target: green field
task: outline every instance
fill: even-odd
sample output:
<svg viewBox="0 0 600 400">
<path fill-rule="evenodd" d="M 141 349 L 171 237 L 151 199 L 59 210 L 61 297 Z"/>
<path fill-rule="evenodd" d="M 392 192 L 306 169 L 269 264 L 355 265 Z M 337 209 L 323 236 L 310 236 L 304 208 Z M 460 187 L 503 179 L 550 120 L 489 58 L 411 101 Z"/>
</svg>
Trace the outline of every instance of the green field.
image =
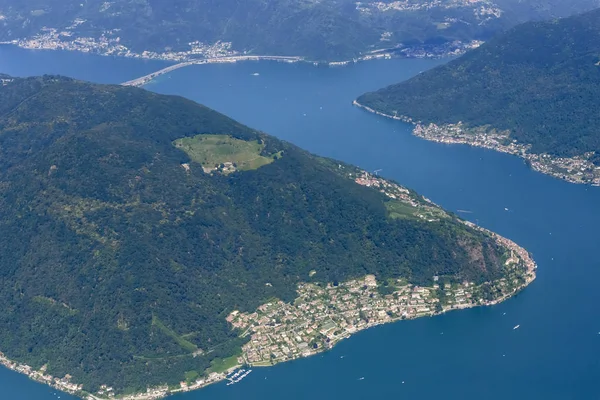
<svg viewBox="0 0 600 400">
<path fill-rule="evenodd" d="M 186 371 L 184 377 L 185 375 L 185 381 L 189 384 L 193 383 L 200 375 L 197 371 Z"/>
<path fill-rule="evenodd" d="M 390 218 L 394 219 L 399 218 L 422 219 L 429 221 L 437 220 L 448 217 L 448 216 L 443 210 L 432 207 L 426 206 L 415 207 L 402 201 L 392 200 L 385 203 Z"/>
<path fill-rule="evenodd" d="M 264 144 L 257 141 L 246 141 L 234 138 L 228 135 L 203 135 L 205 134 L 175 140 L 174 145 L 187 153 L 192 160 L 201 164 L 205 168 L 214 168 L 219 165 L 228 162 L 233 162 L 238 170 L 253 170 L 270 163 L 280 156 L 279 153 L 269 156 L 260 155 L 264 148 Z"/>
<path fill-rule="evenodd" d="M 209 372 L 214 372 L 221 373 L 226 371 L 238 365 L 239 365 L 238 358 L 240 354 L 235 354 L 235 355 L 222 359 L 217 359 L 212 361 L 210 366 Z"/>
<path fill-rule="evenodd" d="M 387 201 L 385 204 L 391 218 L 414 218 L 418 210 L 417 208 L 405 203 L 398 201 Z"/>
</svg>

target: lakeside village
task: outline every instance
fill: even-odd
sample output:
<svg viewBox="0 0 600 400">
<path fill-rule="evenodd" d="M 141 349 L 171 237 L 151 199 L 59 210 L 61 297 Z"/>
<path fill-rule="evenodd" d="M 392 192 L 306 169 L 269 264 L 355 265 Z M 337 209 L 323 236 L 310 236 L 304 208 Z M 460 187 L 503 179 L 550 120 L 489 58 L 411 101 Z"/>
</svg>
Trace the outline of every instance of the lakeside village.
<svg viewBox="0 0 600 400">
<path fill-rule="evenodd" d="M 468 128 L 462 123 L 439 125 L 432 123 L 426 125 L 409 117 L 396 114 L 392 115 L 383 113 L 372 108 L 361 104 L 354 100 L 353 104 L 370 112 L 381 116 L 406 122 L 414 125 L 413 134 L 418 137 L 431 141 L 449 144 L 465 144 L 489 149 L 521 157 L 535 170 L 572 183 L 585 184 L 600 186 L 600 166 L 596 166 L 590 160 L 594 153 L 590 152 L 574 157 L 558 157 L 547 154 L 529 153 L 531 146 L 518 143 L 516 140 L 511 140 L 508 131 L 498 131 L 492 128 L 486 127 Z"/>
<path fill-rule="evenodd" d="M 506 251 L 505 273 L 502 279 L 477 285 L 472 282 L 450 283 L 434 275 L 432 287 L 423 287 L 410 284 L 402 278 L 379 283 L 373 275 L 337 284 L 323 284 L 303 283 L 298 285 L 296 300 L 291 304 L 276 300 L 262 305 L 254 313 L 231 312 L 226 319 L 232 327 L 240 330 L 243 337 L 249 336 L 249 341 L 244 345 L 236 366 L 222 373 L 213 372 L 191 383 L 182 381 L 179 388 L 165 386 L 148 388 L 146 392 L 122 396 L 115 395 L 113 388 L 104 384 L 96 394 L 85 393 L 80 385 L 70 382 L 71 376 L 57 378 L 47 374 L 45 366 L 37 371 L 27 365 L 11 361 L 0 352 L 0 364 L 62 391 L 78 395 L 89 400 L 116 398 L 123 400 L 144 400 L 159 399 L 171 394 L 199 389 L 214 383 L 227 380 L 229 385 L 237 383 L 253 371 L 242 366 L 267 366 L 297 358 L 310 356 L 331 348 L 338 342 L 361 330 L 394 321 L 435 315 L 457 309 L 496 304 L 512 296 L 534 280 L 537 266 L 526 250 L 507 239 L 467 221 L 461 222 L 490 236 Z M 446 213 L 425 197 L 418 198 L 406 188 L 365 171 L 357 170 L 347 176 L 358 184 L 377 189 L 388 197 L 415 209 L 415 216 L 423 218 L 435 210 L 440 210 L 437 215 L 443 217 Z M 312 270 L 310 276 L 319 272 Z"/>
<path fill-rule="evenodd" d="M 389 283 L 386 287 L 390 294 L 382 294 L 375 276 L 371 275 L 335 286 L 331 284 L 324 287 L 313 284 L 301 284 L 298 289 L 299 296 L 292 305 L 280 301 L 264 304 L 253 314 L 232 313 L 227 319 L 235 326 L 251 336 L 251 340 L 243 348 L 244 363 L 260 366 L 266 366 L 302 357 L 310 356 L 331 348 L 338 342 L 361 330 L 393 321 L 434 315 L 452 310 L 498 303 L 534 280 L 533 263 L 530 269 L 524 266 L 532 262 L 529 258 L 524 260 L 513 255 L 506 266 L 512 268 L 510 276 L 488 285 L 499 291 L 499 296 L 490 301 L 484 301 L 481 296 L 483 286 L 467 282 L 460 284 L 435 284 L 431 287 L 422 287 L 411 285 L 400 279 Z"/>
<path fill-rule="evenodd" d="M 377 189 L 393 201 L 386 202 L 386 206 L 391 218 L 400 217 L 408 218 L 412 217 L 422 219 L 428 222 L 436 222 L 444 218 L 450 218 L 450 216 L 440 207 L 427 198 L 411 192 L 407 189 L 395 183 L 364 171 L 361 171 L 355 174 L 350 173 L 349 177 L 354 179 L 355 183 L 360 185 Z M 400 205 L 402 209 L 402 215 L 396 212 L 395 205 Z"/>
<path fill-rule="evenodd" d="M 591 152 L 570 158 L 552 156 L 548 154 L 541 154 L 529 153 L 531 146 L 520 144 L 515 140 L 511 140 L 507 131 L 500 131 L 483 127 L 466 129 L 461 122 L 454 124 L 441 125 L 431 124 L 427 125 L 417 124 L 413 130 L 414 135 L 431 141 L 453 144 L 467 144 L 473 146 L 486 148 L 518 156 L 524 159 L 535 170 L 573 183 L 588 184 L 600 186 L 600 167 L 588 160 L 595 154 Z"/>
<path fill-rule="evenodd" d="M 149 51 L 138 53 L 133 52 L 121 43 L 121 39 L 118 35 L 120 29 L 104 31 L 99 38 L 87 37 L 75 37 L 73 30 L 78 26 L 86 22 L 85 20 L 76 19 L 71 26 L 59 31 L 54 28 L 42 28 L 40 33 L 30 38 L 19 39 L 1 43 L 0 44 L 12 44 L 25 49 L 48 50 L 60 50 L 75 51 L 94 54 L 132 58 L 150 59 L 179 62 L 188 61 L 194 57 L 199 58 L 216 58 L 237 55 L 235 51 L 231 50 L 232 43 L 219 41 L 212 45 L 207 45 L 198 41 L 188 43 L 190 50 L 186 51 L 160 53 Z"/>
<path fill-rule="evenodd" d="M 515 294 L 534 280 L 537 266 L 526 250 L 507 239 L 467 221 L 463 221 L 466 225 L 490 235 L 507 253 L 505 264 L 505 277 L 496 281 L 476 285 L 472 282 L 453 283 L 441 282 L 439 277 L 433 276 L 433 287 L 422 287 L 410 284 L 402 278 L 379 283 L 373 275 L 343 283 L 322 285 L 307 283 L 298 285 L 298 297 L 292 304 L 276 301 L 261 305 L 255 313 L 232 312 L 227 318 L 228 322 L 243 332 L 242 336 L 250 336 L 250 341 L 244 346 L 240 361 L 247 365 L 265 366 L 315 354 L 333 347 L 338 342 L 358 331 L 381 324 L 406 319 L 437 315 L 451 310 L 496 304 Z M 355 180 L 358 184 L 379 188 L 389 197 L 401 200 L 417 208 L 424 206 L 410 197 L 409 191 L 393 183 L 363 171 Z M 311 270 L 311 276 L 318 272 Z"/>
<path fill-rule="evenodd" d="M 31 379 L 48 385 L 57 389 L 70 393 L 79 393 L 82 389 L 82 385 L 78 385 L 70 382 L 71 376 L 67 374 L 63 379 L 56 378 L 46 373 L 46 366 L 42 366 L 40 370 L 34 370 L 31 366 L 13 361 L 9 359 L 0 351 L 0 364 L 7 368 L 26 375 Z"/>
<path fill-rule="evenodd" d="M 203 60 L 210 61 L 216 61 L 223 58 L 230 62 L 257 59 L 261 59 L 261 55 L 252 57 L 245 52 L 236 51 L 232 49 L 232 43 L 219 41 L 213 44 L 208 44 L 198 41 L 188 42 L 189 50 L 185 51 L 167 51 L 163 52 L 145 51 L 140 53 L 134 52 L 121 43 L 120 29 L 105 30 L 98 38 L 78 36 L 75 32 L 76 28 L 87 21 L 83 19 L 75 19 L 72 25 L 61 30 L 46 27 L 41 29 L 39 33 L 32 37 L 3 42 L 1 44 L 11 44 L 25 49 L 44 50 L 63 50 L 110 56 L 158 60 L 176 62 L 186 62 Z M 483 42 L 476 40 L 466 42 L 456 41 L 434 45 L 419 45 L 407 47 L 401 45 L 391 48 L 374 50 L 360 57 L 344 61 L 333 61 L 325 64 L 331 66 L 342 66 L 361 61 L 366 61 L 376 59 L 389 59 L 395 56 L 411 58 L 439 58 L 464 54 L 468 50 L 480 46 Z M 310 62 L 301 57 L 282 57 L 282 61 L 289 62 L 303 61 Z M 382 42 L 388 41 L 392 32 L 384 32 L 382 36 Z M 311 62 L 316 65 L 323 64 L 319 62 Z"/>
</svg>

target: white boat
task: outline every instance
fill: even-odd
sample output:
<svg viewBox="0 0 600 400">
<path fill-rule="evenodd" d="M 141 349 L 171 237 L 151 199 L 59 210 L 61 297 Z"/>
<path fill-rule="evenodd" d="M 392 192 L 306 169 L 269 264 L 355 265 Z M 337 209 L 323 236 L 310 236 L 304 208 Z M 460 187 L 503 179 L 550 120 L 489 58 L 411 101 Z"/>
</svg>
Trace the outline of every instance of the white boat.
<svg viewBox="0 0 600 400">
<path fill-rule="evenodd" d="M 245 372 L 245 369 L 241 369 L 226 377 L 226 379 L 232 382 L 236 380 L 236 378 L 237 378 Z"/>
<path fill-rule="evenodd" d="M 240 382 L 243 379 L 253 371 L 251 369 L 245 372 L 236 379 L 231 380 L 231 384 Z"/>
<path fill-rule="evenodd" d="M 520 326 L 521 325 L 517 325 L 515 326 L 514 326 L 513 330 L 515 330 L 519 328 Z"/>
</svg>

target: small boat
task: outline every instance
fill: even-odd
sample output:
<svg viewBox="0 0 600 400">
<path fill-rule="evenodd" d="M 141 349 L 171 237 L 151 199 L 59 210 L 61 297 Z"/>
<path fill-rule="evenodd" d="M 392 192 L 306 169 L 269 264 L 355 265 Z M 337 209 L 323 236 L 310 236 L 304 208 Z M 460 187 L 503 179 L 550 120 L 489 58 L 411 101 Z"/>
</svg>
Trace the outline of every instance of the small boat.
<svg viewBox="0 0 600 400">
<path fill-rule="evenodd" d="M 366 378 L 362 377 L 360 378 L 358 379 L 360 380 L 364 380 Z"/>
<path fill-rule="evenodd" d="M 257 72 L 256 72 L 251 75 L 253 76 L 257 76 L 261 75 Z"/>
<path fill-rule="evenodd" d="M 521 325 L 517 325 L 515 326 L 514 326 L 513 330 L 515 330 L 519 328 L 520 326 Z"/>
</svg>

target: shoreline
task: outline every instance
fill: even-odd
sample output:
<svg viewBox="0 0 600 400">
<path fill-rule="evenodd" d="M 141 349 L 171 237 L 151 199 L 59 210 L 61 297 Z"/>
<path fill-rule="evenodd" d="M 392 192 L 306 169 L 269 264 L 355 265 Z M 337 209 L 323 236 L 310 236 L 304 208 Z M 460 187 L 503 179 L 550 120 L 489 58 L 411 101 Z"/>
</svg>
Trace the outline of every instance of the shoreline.
<svg viewBox="0 0 600 400">
<path fill-rule="evenodd" d="M 141 393 L 117 398 L 130 400 L 155 399 L 161 398 L 169 395 L 199 389 L 214 383 L 218 383 L 226 378 L 220 374 L 214 373 L 200 383 L 198 382 L 185 388 L 174 389 L 170 389 L 166 387 L 159 387 L 151 389 L 145 393 Z M 484 306 L 495 305 L 513 296 L 532 282 L 535 278 L 535 267 L 531 271 L 532 275 L 525 283 L 517 287 L 513 291 L 493 300 L 475 304 L 458 305 L 443 309 L 439 312 L 433 312 L 430 314 L 413 316 L 404 319 L 413 319 L 422 317 L 439 315 L 454 310 Z M 61 381 L 65 381 L 70 385 L 75 385 L 68 383 L 68 378 L 59 379 L 43 373 L 46 371 L 33 371 L 29 368 L 30 378 L 50 385 L 60 390 L 67 391 L 68 387 L 54 386 L 55 385 L 65 385 Z M 356 332 L 387 323 L 396 322 L 404 318 L 396 318 L 388 321 L 368 323 L 362 328 L 355 331 Z M 88 399 L 105 399 L 96 395 L 82 392 L 80 387 L 75 386 L 75 392 L 68 392 L 81 396 L 87 396 Z M 353 333 L 348 333 L 341 336 L 328 347 L 311 354 L 307 356 L 321 353 L 328 350 L 340 341 L 350 337 Z M 503 239 L 502 237 L 486 230 L 489 233 Z M 534 263 L 528 255 L 527 259 Z M 275 363 L 289 361 L 283 360 Z M 24 363 L 17 366 L 23 367 Z M 518 248 L 525 252 L 524 248 Z M 8 363 L 11 360 L 6 359 Z M 256 363 L 252 366 L 258 366 Z"/>
<path fill-rule="evenodd" d="M 280 301 L 274 304 L 268 303 L 260 307 L 263 312 L 259 314 L 246 315 L 232 312 L 228 318 L 237 329 L 247 329 L 242 336 L 247 336 L 252 332 L 251 341 L 243 347 L 244 364 L 252 366 L 271 366 L 279 363 L 312 356 L 329 350 L 341 341 L 350 337 L 355 333 L 380 325 L 425 317 L 432 317 L 452 311 L 483 306 L 492 306 L 500 303 L 519 293 L 536 279 L 537 264 L 526 250 L 510 240 L 468 221 L 462 221 L 465 225 L 489 235 L 503 248 L 511 252 L 511 256 L 505 265 L 507 278 L 502 278 L 496 281 L 483 283 L 479 285 L 467 282 L 450 287 L 445 284 L 444 292 L 449 291 L 450 296 L 454 295 L 456 302 L 436 309 L 435 304 L 440 300 L 435 297 L 440 285 L 435 284 L 431 287 L 420 287 L 416 285 L 407 285 L 408 291 L 404 290 L 403 294 L 408 296 L 410 304 L 405 312 L 392 316 L 388 314 L 378 319 L 354 326 L 345 326 L 341 324 L 336 328 L 342 332 L 336 335 L 335 328 L 329 328 L 327 333 L 321 330 L 321 334 L 327 336 L 328 340 L 322 347 L 301 351 L 294 354 L 268 360 L 250 359 L 257 348 L 265 346 L 265 337 L 268 337 L 271 346 L 280 338 L 287 339 L 285 334 L 278 333 L 280 327 L 286 326 L 278 323 L 271 330 L 268 325 L 261 329 L 259 320 L 269 319 L 267 324 L 271 324 L 274 307 L 281 307 L 286 315 L 294 314 L 290 307 Z M 375 277 L 368 274 L 365 278 L 341 283 L 340 287 L 376 287 Z M 489 300 L 478 298 L 479 292 L 484 286 L 499 289 L 502 294 Z M 308 284 L 300 285 L 298 292 L 300 296 L 295 300 L 306 299 Z M 389 310 L 399 302 L 390 298 L 390 302 L 378 310 Z M 293 328 L 295 333 L 306 328 L 311 329 L 316 327 L 302 324 Z M 334 292 L 337 288 L 329 284 L 325 290 Z M 341 310 L 339 315 L 346 316 L 347 312 Z M 522 282 L 515 284 L 517 276 Z M 345 304 L 353 300 L 344 299 Z M 246 320 L 239 324 L 241 317 Z M 272 346 L 267 352 L 274 351 Z M 428 294 L 434 294 L 428 300 Z M 399 294 L 405 288 L 400 288 Z"/>
<path fill-rule="evenodd" d="M 93 394 L 83 390 L 81 385 L 70 382 L 71 376 L 67 375 L 63 378 L 57 378 L 45 373 L 45 366 L 36 371 L 28 365 L 12 361 L 0 352 L 0 364 L 12 370 L 23 374 L 35 381 L 46 384 L 56 389 L 76 396 L 86 400 L 103 400 L 108 399 L 133 400 L 158 400 L 174 394 L 197 390 L 225 380 L 228 374 L 245 365 L 252 367 L 269 367 L 280 363 L 308 357 L 330 350 L 338 343 L 361 331 L 385 324 L 426 317 L 432 317 L 457 310 L 486 306 L 492 306 L 507 300 L 520 292 L 535 280 L 537 265 L 529 253 L 513 241 L 468 221 L 462 221 L 465 225 L 490 235 L 498 245 L 511 252 L 511 256 L 505 264 L 506 269 L 512 266 L 512 270 L 522 281 L 499 296 L 490 300 L 485 300 L 473 298 L 464 292 L 471 290 L 472 294 L 485 285 L 498 289 L 506 287 L 506 278 L 477 285 L 466 282 L 457 286 L 451 294 L 465 296 L 464 302 L 458 302 L 437 310 L 410 314 L 405 314 L 390 318 L 367 323 L 354 329 L 348 328 L 340 334 L 334 336 L 332 340 L 328 340 L 326 345 L 294 357 L 279 360 L 275 358 L 269 362 L 250 362 L 247 347 L 238 359 L 238 364 L 221 373 L 213 372 L 204 378 L 200 378 L 190 385 L 182 381 L 179 388 L 170 388 L 166 386 L 148 387 L 146 391 L 129 395 L 115 395 L 111 393 L 113 389 L 105 385 L 101 387 L 101 392 Z M 435 283 L 433 287 L 421 287 L 414 285 L 409 285 L 412 298 L 426 298 L 428 291 L 437 291 Z M 357 284 L 361 286 L 366 285 L 376 288 L 375 277 L 367 274 L 364 278 L 340 284 L 341 287 Z M 334 290 L 334 286 L 327 284 L 327 290 Z M 240 336 L 246 336 L 251 333 L 249 329 Z M 511 275 L 512 282 L 517 282 L 515 276 Z M 230 315 L 241 315 L 234 311 Z M 444 288 L 444 293 L 449 288 Z M 230 316 L 227 320 L 231 323 Z M 263 305 L 259 309 L 267 306 Z M 236 327 L 235 323 L 231 324 Z"/>
<path fill-rule="evenodd" d="M 399 45 L 395 47 L 373 50 L 359 56 L 343 60 L 310 60 L 306 56 L 298 55 L 287 56 L 281 55 L 260 55 L 248 54 L 231 49 L 231 43 L 225 43 L 217 42 L 212 45 L 203 45 L 202 51 L 198 52 L 193 48 L 189 51 L 158 53 L 150 51 L 145 51 L 141 53 L 132 52 L 126 47 L 121 45 L 99 44 L 89 37 L 87 45 L 61 41 L 54 31 L 49 38 L 37 37 L 0 42 L 0 45 L 8 45 L 27 50 L 56 51 L 67 51 L 101 56 L 170 62 L 175 65 L 184 64 L 199 64 L 225 62 L 236 62 L 231 60 L 236 58 L 240 61 L 249 61 L 272 60 L 288 62 L 301 62 L 321 66 L 336 67 L 345 66 L 371 60 L 399 58 L 420 58 L 439 59 L 458 56 L 473 48 L 480 46 L 483 42 L 476 40 L 461 42 L 448 43 L 432 47 L 423 46 L 403 47 Z"/>
<path fill-rule="evenodd" d="M 235 51 L 227 52 L 222 54 L 200 57 L 199 54 L 193 53 L 178 55 L 173 55 L 169 53 L 152 53 L 148 52 L 140 53 L 131 52 L 121 53 L 116 53 L 109 51 L 91 51 L 85 48 L 49 47 L 38 47 L 31 45 L 26 42 L 17 40 L 0 42 L 0 45 L 14 46 L 20 49 L 42 51 L 62 51 L 109 57 L 126 58 L 143 60 L 148 61 L 159 61 L 177 63 L 205 63 L 210 60 L 231 58 L 233 57 L 246 58 L 249 60 L 256 60 L 273 58 L 290 59 L 297 59 L 297 61 L 312 64 L 316 66 L 322 65 L 333 66 L 343 66 L 359 62 L 380 59 L 403 58 L 444 58 L 459 55 L 465 52 L 451 52 L 432 55 L 424 55 L 421 57 L 412 57 L 405 55 L 397 55 L 398 51 L 390 51 L 390 49 L 380 50 L 376 50 L 359 57 L 350 59 L 333 61 L 329 60 L 309 60 L 306 56 L 294 55 L 268 55 L 246 54 Z"/>
<path fill-rule="evenodd" d="M 453 144 L 461 144 L 488 149 L 516 156 L 524 160 L 532 170 L 575 184 L 585 184 L 593 186 L 600 186 L 600 169 L 588 160 L 593 156 L 593 152 L 569 158 L 558 157 L 543 153 L 539 154 L 530 152 L 531 145 L 518 144 L 515 140 L 511 140 L 508 132 L 501 132 L 489 127 L 466 128 L 463 123 L 439 125 L 432 123 L 427 125 L 406 116 L 386 114 L 364 105 L 355 100 L 352 104 L 371 113 L 414 125 L 412 134 L 420 138 L 438 143 Z"/>
</svg>

